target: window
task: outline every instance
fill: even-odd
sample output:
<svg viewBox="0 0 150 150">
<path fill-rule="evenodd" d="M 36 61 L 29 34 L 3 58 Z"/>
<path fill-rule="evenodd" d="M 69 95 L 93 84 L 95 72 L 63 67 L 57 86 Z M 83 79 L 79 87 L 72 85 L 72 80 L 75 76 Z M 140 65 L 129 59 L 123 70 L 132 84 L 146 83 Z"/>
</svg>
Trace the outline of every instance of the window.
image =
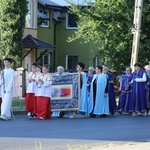
<svg viewBox="0 0 150 150">
<path fill-rule="evenodd" d="M 73 55 L 69 54 L 71 55 L 66 55 L 66 70 L 69 70 L 76 71 L 76 65 L 78 62 L 78 55 Z"/>
<path fill-rule="evenodd" d="M 66 28 L 69 29 L 78 29 L 77 21 L 79 20 L 78 16 L 74 14 L 66 13 Z"/>
<path fill-rule="evenodd" d="M 28 12 L 26 16 L 26 27 L 31 28 L 32 26 L 32 0 L 28 0 Z"/>
<path fill-rule="evenodd" d="M 49 18 L 48 20 L 49 16 L 49 11 L 47 10 L 43 10 L 39 12 L 42 14 L 43 18 L 46 18 L 44 19 L 43 19 L 42 23 L 39 25 L 42 27 L 49 27 Z"/>
<path fill-rule="evenodd" d="M 47 64 L 50 65 L 50 54 L 49 53 L 45 53 L 42 58 L 41 61 L 41 65 Z"/>
<path fill-rule="evenodd" d="M 25 24 L 26 28 L 37 28 L 37 1 L 35 0 L 27 0 L 28 2 L 28 12 L 26 16 L 26 23 Z"/>
<path fill-rule="evenodd" d="M 33 3 L 34 7 L 34 21 L 33 19 L 34 23 L 33 28 L 37 28 L 37 0 L 34 0 L 34 5 Z"/>
</svg>

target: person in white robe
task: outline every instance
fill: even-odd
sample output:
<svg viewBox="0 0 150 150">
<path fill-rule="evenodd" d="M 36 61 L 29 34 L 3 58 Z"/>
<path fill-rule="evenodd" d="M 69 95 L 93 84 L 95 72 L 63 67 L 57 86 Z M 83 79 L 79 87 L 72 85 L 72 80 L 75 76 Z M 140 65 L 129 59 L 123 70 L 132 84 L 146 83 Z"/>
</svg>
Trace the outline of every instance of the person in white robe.
<svg viewBox="0 0 150 150">
<path fill-rule="evenodd" d="M 49 68 L 48 65 L 43 65 L 42 70 L 43 74 L 38 78 L 40 79 L 36 79 L 36 86 L 37 86 L 35 94 L 36 98 L 37 106 L 37 118 L 43 120 L 52 118 L 51 117 L 51 97 L 52 87 L 52 83 L 54 80 L 51 74 L 49 73 L 48 72 Z"/>
<path fill-rule="evenodd" d="M 2 97 L 1 112 L 1 114 L 0 119 L 5 120 L 10 120 L 11 118 L 11 110 L 13 95 L 13 90 L 14 74 L 14 70 L 10 67 L 11 65 L 12 60 L 10 58 L 6 58 L 5 60 L 4 58 L 4 63 L 5 69 L 3 69 L 2 80 L 2 85 L 1 89 Z"/>
<path fill-rule="evenodd" d="M 28 74 L 26 80 L 27 78 L 27 85 L 28 83 L 27 87 L 25 99 L 25 101 L 27 116 L 30 118 L 36 118 L 36 99 L 35 95 L 36 87 L 36 78 L 38 78 L 41 74 L 41 72 L 37 71 L 37 63 L 33 63 L 32 66 L 32 71 Z"/>
</svg>

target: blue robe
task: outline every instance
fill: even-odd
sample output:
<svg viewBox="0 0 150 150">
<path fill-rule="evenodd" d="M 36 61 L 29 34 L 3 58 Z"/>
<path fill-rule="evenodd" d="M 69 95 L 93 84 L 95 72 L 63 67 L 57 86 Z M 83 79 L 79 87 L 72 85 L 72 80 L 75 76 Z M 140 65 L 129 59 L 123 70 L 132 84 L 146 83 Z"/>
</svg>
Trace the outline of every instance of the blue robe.
<svg viewBox="0 0 150 150">
<path fill-rule="evenodd" d="M 94 75 L 89 76 L 88 73 L 86 77 L 87 77 L 87 84 L 92 84 L 91 83 Z M 89 94 L 90 90 L 91 85 L 89 85 L 87 88 Z"/>
<path fill-rule="evenodd" d="M 108 93 L 106 98 L 104 95 L 106 92 L 106 90 L 108 82 L 108 76 L 105 74 L 103 73 L 99 75 L 97 81 L 97 85 L 96 94 L 97 92 L 96 96 L 96 100 L 94 110 L 93 114 L 94 113 L 96 115 L 101 115 L 105 114 L 108 115 L 109 113 L 109 97 Z"/>
<path fill-rule="evenodd" d="M 139 113 L 137 112 L 143 113 L 147 110 L 148 106 L 147 93 L 147 82 L 137 82 L 133 80 L 137 78 L 142 78 L 144 73 L 146 72 L 144 70 L 140 70 L 138 73 L 134 72 L 133 71 L 132 77 L 133 81 L 132 88 L 131 96 L 129 106 L 129 112 L 134 112 Z"/>
<path fill-rule="evenodd" d="M 131 74 L 130 76 L 124 75 L 123 75 L 121 79 L 121 90 L 119 98 L 119 103 L 118 110 L 124 111 L 128 112 L 128 107 L 130 106 L 128 106 L 131 93 L 131 85 L 130 87 L 129 82 L 131 82 L 132 78 L 131 79 Z"/>
<path fill-rule="evenodd" d="M 114 88 L 114 84 L 111 84 L 110 82 L 109 87 L 109 110 L 111 113 L 117 110 L 117 107 L 115 97 Z M 111 72 L 110 72 L 107 73 L 108 77 L 109 81 L 115 80 L 113 78 L 113 76 Z"/>
<path fill-rule="evenodd" d="M 149 105 L 149 110 L 150 108 L 150 69 L 146 71 L 147 75 L 147 90 L 148 88 L 147 93 L 147 97 Z"/>
<path fill-rule="evenodd" d="M 93 86 L 94 82 L 98 76 L 96 73 L 93 77 L 91 84 L 89 96 L 88 109 L 89 114 L 93 114 L 93 112 L 95 105 L 95 100 L 96 98 L 94 96 L 94 86 L 93 88 L 94 84 Z M 94 100 L 94 98 L 95 98 L 95 99 Z"/>
<path fill-rule="evenodd" d="M 88 113 L 88 99 L 87 86 L 87 82 L 86 73 L 85 72 L 81 72 L 82 80 L 82 86 L 80 90 L 81 94 L 80 92 L 80 106 L 79 111 L 81 112 Z"/>
</svg>

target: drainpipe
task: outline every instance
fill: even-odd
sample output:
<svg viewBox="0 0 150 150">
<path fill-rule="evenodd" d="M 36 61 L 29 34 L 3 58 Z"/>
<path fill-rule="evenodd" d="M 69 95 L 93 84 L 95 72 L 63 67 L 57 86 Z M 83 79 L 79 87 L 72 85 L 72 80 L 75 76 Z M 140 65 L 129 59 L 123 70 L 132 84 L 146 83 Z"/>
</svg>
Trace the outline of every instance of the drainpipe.
<svg viewBox="0 0 150 150">
<path fill-rule="evenodd" d="M 58 22 L 55 22 L 54 27 L 54 37 L 53 35 L 54 41 L 54 46 L 56 46 L 56 37 L 57 29 L 56 31 Z M 53 70 L 55 73 L 56 63 L 56 49 L 55 47 L 53 54 L 53 60 L 54 58 L 53 65 Z"/>
</svg>

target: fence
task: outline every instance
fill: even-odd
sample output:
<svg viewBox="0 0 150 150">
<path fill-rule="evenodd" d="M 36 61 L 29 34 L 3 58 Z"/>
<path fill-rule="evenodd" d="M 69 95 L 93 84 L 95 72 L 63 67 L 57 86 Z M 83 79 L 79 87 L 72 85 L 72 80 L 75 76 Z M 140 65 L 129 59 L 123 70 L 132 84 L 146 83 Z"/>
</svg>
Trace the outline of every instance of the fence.
<svg viewBox="0 0 150 150">
<path fill-rule="evenodd" d="M 25 97 L 26 85 L 26 73 L 27 73 L 25 69 L 23 68 L 18 68 L 16 72 L 15 70 L 14 78 L 13 91 L 13 97 L 16 98 L 16 97 L 21 98 Z"/>
</svg>

